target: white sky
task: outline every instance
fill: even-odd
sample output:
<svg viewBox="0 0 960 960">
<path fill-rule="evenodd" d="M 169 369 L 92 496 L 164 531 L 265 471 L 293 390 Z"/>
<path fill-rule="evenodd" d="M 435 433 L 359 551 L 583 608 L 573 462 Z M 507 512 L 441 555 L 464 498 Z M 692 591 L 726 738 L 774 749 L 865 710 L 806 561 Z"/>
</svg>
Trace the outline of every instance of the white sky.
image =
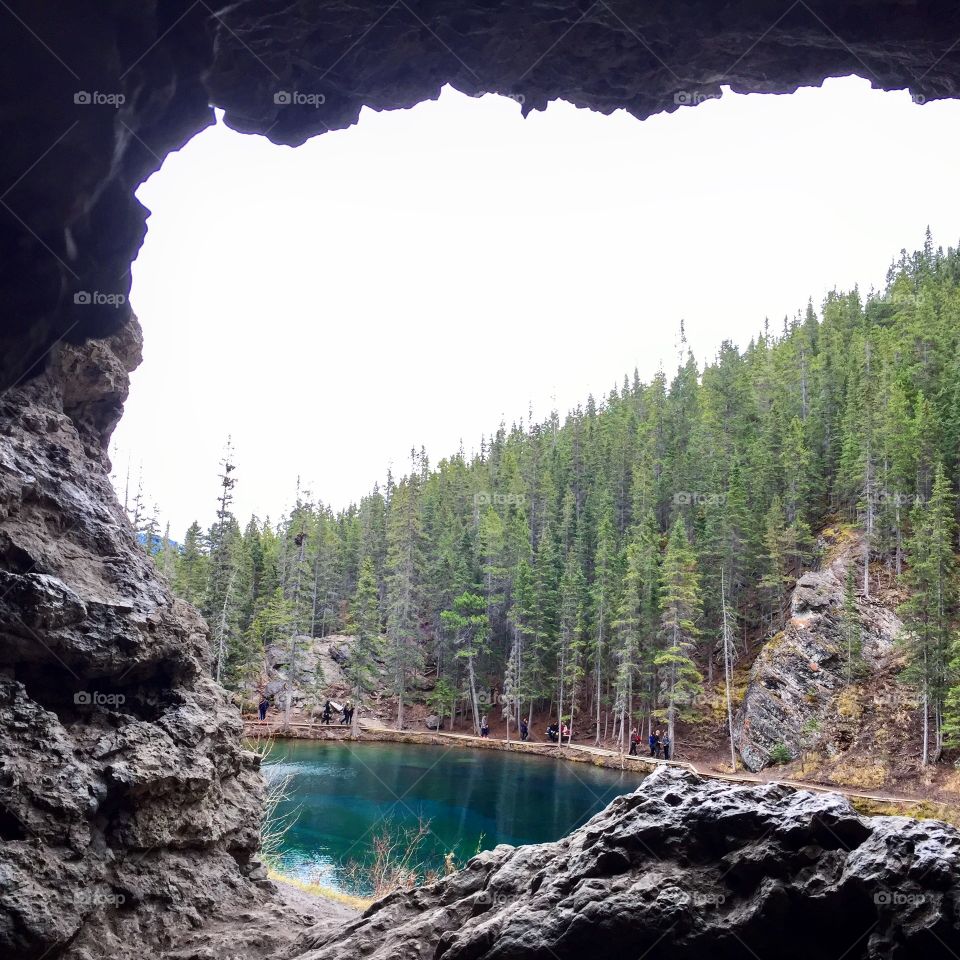
<svg viewBox="0 0 960 960">
<path fill-rule="evenodd" d="M 218 462 L 232 433 L 238 465 L 235 510 L 243 523 L 252 511 L 276 519 L 292 500 L 298 474 L 316 496 L 338 508 L 360 498 L 386 471 L 405 472 L 409 447 L 425 445 L 433 463 L 464 445 L 470 452 L 504 420 L 568 410 L 593 392 L 598 399 L 636 365 L 645 380 L 661 365 L 675 369 L 680 318 L 700 363 L 727 337 L 744 346 L 769 315 L 772 326 L 833 288 L 882 286 L 887 266 L 902 247 L 919 248 L 928 222 L 938 244 L 955 245 L 960 234 L 960 192 L 956 188 L 960 102 L 912 103 L 907 93 L 872 92 L 864 81 L 849 77 L 789 96 L 732 95 L 640 122 L 622 112 L 606 117 L 559 102 L 523 120 L 514 101 L 493 96 L 473 100 L 450 90 L 412 110 L 362 114 L 358 125 L 289 149 L 217 126 L 198 135 L 138 191 L 152 212 L 145 243 L 134 268 L 132 303 L 144 327 L 145 353 L 111 451 L 121 497 L 128 462 L 178 539 L 194 517 L 208 525 L 215 510 Z"/>
</svg>

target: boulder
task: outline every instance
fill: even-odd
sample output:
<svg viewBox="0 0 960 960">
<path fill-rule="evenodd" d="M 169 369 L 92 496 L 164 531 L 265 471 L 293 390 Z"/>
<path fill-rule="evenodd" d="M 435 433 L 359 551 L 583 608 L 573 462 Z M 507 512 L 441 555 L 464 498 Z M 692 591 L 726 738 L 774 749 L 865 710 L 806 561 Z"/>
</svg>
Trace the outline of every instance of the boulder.
<svg viewBox="0 0 960 960">
<path fill-rule="evenodd" d="M 503 845 L 475 857 L 459 872 L 420 889 L 388 895 L 339 934 L 323 927 L 302 936 L 295 953 L 303 960 L 581 960 L 585 957 L 698 960 L 705 957 L 856 960 L 884 957 L 950 958 L 960 947 L 960 833 L 946 824 L 895 817 L 861 818 L 842 797 L 794 790 L 780 785 L 738 786 L 702 779 L 686 771 L 661 766 L 635 792 L 616 798 L 607 808 L 560 842 L 518 847 Z"/>
</svg>

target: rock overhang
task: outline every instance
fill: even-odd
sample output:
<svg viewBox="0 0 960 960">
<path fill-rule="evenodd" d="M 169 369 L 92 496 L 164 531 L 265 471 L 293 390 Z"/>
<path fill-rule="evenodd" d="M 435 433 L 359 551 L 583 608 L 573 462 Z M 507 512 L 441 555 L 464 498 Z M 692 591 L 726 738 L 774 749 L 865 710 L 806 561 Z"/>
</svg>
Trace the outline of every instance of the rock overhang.
<svg viewBox="0 0 960 960">
<path fill-rule="evenodd" d="M 113 334 L 129 320 L 130 265 L 142 241 L 148 212 L 133 195 L 138 185 L 196 133 L 212 122 L 215 106 L 232 128 L 288 145 L 355 123 L 362 107 L 396 110 L 436 97 L 445 84 L 473 96 L 493 91 L 516 99 L 525 114 L 559 98 L 606 114 L 622 108 L 638 118 L 697 105 L 727 85 L 735 92 L 787 93 L 830 77 L 857 73 L 881 89 L 909 89 L 918 102 L 960 95 L 960 7 L 949 3 L 843 2 L 822 10 L 805 0 L 745 0 L 720 6 L 704 1 L 624 4 L 609 0 L 442 0 L 379 2 L 371 0 L 242 0 L 217 9 L 203 0 L 65 8 L 48 0 L 14 0 L 7 8 L 4 123 L 9 135 L 0 166 L 4 229 L 0 239 L 0 286 L 9 309 L 0 332 L 0 388 L 41 372 L 55 340 L 77 342 Z"/>
</svg>

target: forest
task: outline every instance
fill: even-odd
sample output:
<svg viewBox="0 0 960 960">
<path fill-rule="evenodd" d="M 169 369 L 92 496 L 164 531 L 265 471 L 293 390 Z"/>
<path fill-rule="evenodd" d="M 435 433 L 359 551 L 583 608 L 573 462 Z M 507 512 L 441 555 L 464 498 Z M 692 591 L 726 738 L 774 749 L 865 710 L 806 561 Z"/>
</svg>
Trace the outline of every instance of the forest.
<svg viewBox="0 0 960 960">
<path fill-rule="evenodd" d="M 361 703 L 378 665 L 386 664 L 399 724 L 414 694 L 410 680 L 423 673 L 434 679 L 428 701 L 441 716 L 458 711 L 476 727 L 482 713 L 497 710 L 510 724 L 543 709 L 560 716 L 578 733 L 622 739 L 633 725 L 665 724 L 694 721 L 721 674 L 783 625 L 790 587 L 799 573 L 819 563 L 818 532 L 832 522 L 856 525 L 864 546 L 849 592 L 864 597 L 898 578 L 909 598 L 903 605 L 904 681 L 915 687 L 924 721 L 924 763 L 960 744 L 960 642 L 957 631 L 957 486 L 960 473 L 960 250 L 935 248 L 928 232 L 924 248 L 892 263 L 882 292 L 830 292 L 817 313 L 812 303 L 776 328 L 768 323 L 744 349 L 728 341 L 702 366 L 685 345 L 677 370 L 642 383 L 635 371 L 602 397 L 540 422 L 501 424 L 469 457 L 463 449 L 431 465 L 424 450 L 412 450 L 406 476 L 389 476 L 349 508 L 336 513 L 298 485 L 294 508 L 278 520 L 251 516 L 243 525 L 231 509 L 239 471 L 228 448 L 221 471 L 215 521 L 206 531 L 195 522 L 176 545 L 135 497 L 130 516 L 176 593 L 197 606 L 209 622 L 215 676 L 229 688 L 250 693 L 262 673 L 267 644 L 295 645 L 298 637 L 353 633 L 349 673 Z"/>
</svg>

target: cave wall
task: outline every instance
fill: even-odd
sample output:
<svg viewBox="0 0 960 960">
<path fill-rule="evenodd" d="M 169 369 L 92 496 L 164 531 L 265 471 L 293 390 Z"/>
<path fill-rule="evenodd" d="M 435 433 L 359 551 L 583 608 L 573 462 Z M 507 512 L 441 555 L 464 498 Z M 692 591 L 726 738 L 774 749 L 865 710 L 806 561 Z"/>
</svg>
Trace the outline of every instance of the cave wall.
<svg viewBox="0 0 960 960">
<path fill-rule="evenodd" d="M 221 905 L 237 899 L 256 900 L 260 889 L 247 878 L 255 871 L 263 788 L 257 756 L 242 749 L 239 712 L 210 677 L 208 628 L 192 607 L 174 598 L 136 541 L 109 484 L 103 441 L 119 417 L 127 393 L 128 371 L 140 358 L 139 328 L 132 319 L 113 337 L 78 346 L 57 345 L 43 374 L 0 397 L 0 914 L 0 957 L 60 956 L 141 956 L 143 943 L 161 946 Z"/>
<path fill-rule="evenodd" d="M 446 82 L 469 94 L 497 92 L 514 97 L 524 114 L 558 97 L 604 112 L 624 108 L 639 118 L 696 104 L 729 84 L 735 91 L 787 92 L 830 76 L 857 73 L 883 89 L 910 88 L 917 101 L 960 95 L 960 7 L 952 3 L 881 0 L 823 5 L 746 0 L 729 3 L 602 0 L 395 0 L 240 0 L 216 9 L 203 0 L 74 0 L 11 0 L 0 8 L 0 116 L 6 136 L 0 156 L 0 888 L 0 954 L 20 957 L 137 955 L 139 943 L 162 943 L 174 926 L 195 922 L 232 897 L 249 897 L 262 787 L 255 758 L 241 749 L 237 712 L 208 678 L 208 634 L 194 610 L 175 600 L 137 546 L 110 486 L 104 450 L 126 397 L 128 373 L 139 360 L 139 332 L 129 304 L 130 265 L 143 239 L 148 212 L 133 195 L 138 185 L 223 108 L 228 125 L 288 145 L 356 122 L 361 106 L 399 109 L 436 96 Z"/>
</svg>

